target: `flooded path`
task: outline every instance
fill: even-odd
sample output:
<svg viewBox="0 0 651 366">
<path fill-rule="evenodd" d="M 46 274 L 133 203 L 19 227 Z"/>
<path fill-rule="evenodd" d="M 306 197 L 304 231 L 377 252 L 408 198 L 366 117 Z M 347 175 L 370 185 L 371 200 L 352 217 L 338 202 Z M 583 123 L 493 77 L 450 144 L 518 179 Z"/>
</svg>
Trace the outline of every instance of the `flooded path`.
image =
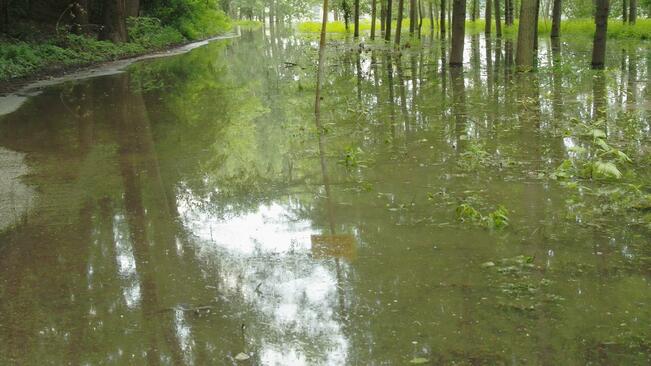
<svg viewBox="0 0 651 366">
<path fill-rule="evenodd" d="M 319 130 L 315 125 L 313 109 L 318 41 L 292 34 L 274 35 L 245 30 L 240 38 L 217 41 L 182 55 L 136 63 L 124 73 L 50 86 L 0 121 L 0 364 L 295 365 L 468 364 L 476 365 L 649 364 L 651 355 L 651 43 L 609 43 L 608 71 L 599 73 L 588 70 L 589 43 L 552 45 L 541 37 L 539 73 L 524 76 L 511 72 L 514 43 L 468 36 L 464 71 L 448 70 L 440 41 L 426 39 L 399 54 L 336 40 L 329 41 Z"/>
</svg>

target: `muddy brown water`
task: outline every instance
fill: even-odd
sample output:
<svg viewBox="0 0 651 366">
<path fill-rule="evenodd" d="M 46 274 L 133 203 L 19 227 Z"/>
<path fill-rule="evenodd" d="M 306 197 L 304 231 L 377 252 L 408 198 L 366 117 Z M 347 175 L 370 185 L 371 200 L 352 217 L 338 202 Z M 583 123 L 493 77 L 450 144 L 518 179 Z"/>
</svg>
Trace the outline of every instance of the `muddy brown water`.
<svg viewBox="0 0 651 366">
<path fill-rule="evenodd" d="M 317 42 L 301 35 L 244 31 L 241 38 L 217 41 L 182 55 L 136 63 L 123 73 L 49 86 L 0 121 L 0 365 L 157 364 L 169 365 L 383 365 L 406 364 L 522 365 L 649 364 L 651 360 L 651 231 L 649 169 L 651 162 L 651 44 L 610 42 L 606 73 L 589 71 L 589 39 L 567 40 L 557 49 L 541 38 L 537 74 L 519 75 L 512 72 L 513 42 L 468 36 L 464 71 L 448 70 L 441 41 L 428 38 L 397 55 L 370 43 L 363 50 L 344 40 L 329 41 L 320 132 L 315 126 L 313 111 Z M 618 179 L 584 173 L 597 162 L 613 164 L 623 176 Z M 494 214 L 503 205 L 509 225 L 494 228 Z M 472 207 L 479 215 L 458 220 L 457 207 Z M 577 169 L 559 175 L 559 167 L 567 160 Z M 605 141 L 612 150 L 599 150 L 596 140 Z M 632 161 L 624 163 L 613 151 L 625 153 Z"/>
</svg>

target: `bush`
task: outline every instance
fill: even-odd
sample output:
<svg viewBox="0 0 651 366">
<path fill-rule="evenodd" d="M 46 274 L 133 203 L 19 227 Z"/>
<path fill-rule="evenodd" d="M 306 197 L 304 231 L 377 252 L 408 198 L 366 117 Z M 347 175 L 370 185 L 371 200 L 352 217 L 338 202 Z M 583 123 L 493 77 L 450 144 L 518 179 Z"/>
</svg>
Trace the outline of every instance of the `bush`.
<svg viewBox="0 0 651 366">
<path fill-rule="evenodd" d="M 138 44 L 148 49 L 159 48 L 173 44 L 177 44 L 183 42 L 184 38 L 182 34 L 174 28 L 167 26 L 162 26 L 160 19 L 149 17 L 137 17 L 139 18 L 130 17 L 127 21 L 129 40 L 130 42 Z"/>
</svg>

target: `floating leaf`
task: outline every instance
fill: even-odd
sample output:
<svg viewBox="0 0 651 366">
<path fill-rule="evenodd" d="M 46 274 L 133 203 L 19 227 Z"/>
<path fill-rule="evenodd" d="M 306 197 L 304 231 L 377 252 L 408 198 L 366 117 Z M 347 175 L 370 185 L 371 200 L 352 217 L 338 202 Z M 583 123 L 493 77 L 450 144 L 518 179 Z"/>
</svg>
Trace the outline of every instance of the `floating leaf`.
<svg viewBox="0 0 651 366">
<path fill-rule="evenodd" d="M 245 361 L 249 359 L 251 357 L 248 354 L 244 353 L 240 353 L 235 356 L 235 360 L 240 361 Z"/>
<path fill-rule="evenodd" d="M 617 167 L 613 163 L 609 162 L 598 161 L 593 164 L 593 172 L 606 177 L 621 178 L 622 174 Z"/>
</svg>

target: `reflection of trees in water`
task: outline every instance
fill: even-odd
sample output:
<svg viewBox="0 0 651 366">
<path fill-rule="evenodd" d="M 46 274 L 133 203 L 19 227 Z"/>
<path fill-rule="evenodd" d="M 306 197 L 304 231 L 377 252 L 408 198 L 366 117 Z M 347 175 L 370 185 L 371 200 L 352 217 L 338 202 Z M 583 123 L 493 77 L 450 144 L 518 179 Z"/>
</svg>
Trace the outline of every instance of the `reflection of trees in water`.
<svg viewBox="0 0 651 366">
<path fill-rule="evenodd" d="M 509 333 L 514 324 L 502 322 L 500 310 L 476 305 L 491 289 L 467 260 L 496 254 L 491 249 L 468 247 L 467 239 L 483 240 L 484 232 L 455 239 L 455 231 L 413 224 L 432 210 L 420 204 L 393 212 L 375 194 L 389 192 L 394 202 L 409 202 L 426 190 L 445 189 L 452 193 L 472 186 L 478 181 L 441 177 L 456 170 L 455 151 L 441 141 L 463 145 L 470 127 L 473 139 L 486 144 L 488 150 L 527 156 L 542 169 L 565 157 L 567 147 L 555 136 L 556 122 L 600 110 L 598 103 L 619 107 L 609 98 L 616 86 L 609 79 L 587 83 L 580 75 L 563 85 L 557 71 L 542 72 L 535 81 L 496 72 L 511 61 L 511 45 L 487 47 L 483 61 L 478 42 L 471 40 L 474 68 L 487 70 L 487 79 L 473 72 L 447 74 L 443 52 L 412 48 L 400 58 L 359 53 L 346 56 L 328 55 L 333 67 L 326 80 L 324 127 L 336 126 L 323 139 L 319 152 L 314 146 L 310 63 L 314 55 L 305 41 L 247 34 L 244 40 L 216 44 L 176 59 L 154 61 L 134 67 L 130 74 L 50 89 L 8 118 L 0 138 L 3 145 L 28 154 L 28 163 L 36 169 L 28 181 L 41 190 L 37 208 L 23 224 L 4 236 L 10 244 L 3 249 L 0 292 L 13 301 L 0 301 L 1 353 L 25 363 L 50 355 L 63 363 L 98 362 L 107 355 L 117 359 L 134 353 L 144 362 L 206 363 L 241 351 L 258 354 L 259 359 L 379 362 L 396 359 L 421 345 L 439 354 L 442 362 L 458 359 L 500 359 L 493 353 L 467 347 L 465 334 L 481 339 L 497 329 Z M 311 257 L 309 235 L 326 231 L 355 233 L 361 260 L 351 263 Z M 260 236 L 251 253 L 226 246 L 229 224 L 245 216 L 261 225 L 289 233 L 278 247 L 266 247 L 274 236 Z M 512 195 L 521 197 L 523 221 L 550 223 L 561 204 L 540 201 L 551 194 L 534 184 Z M 520 339 L 491 340 L 496 349 L 514 350 L 511 341 L 527 354 L 561 352 L 557 341 L 542 342 L 552 330 L 539 323 L 531 342 Z M 546 258 L 544 243 L 581 238 L 600 240 L 584 230 L 573 233 L 541 228 L 527 240 L 529 249 Z M 348 146 L 362 146 L 374 164 L 350 172 L 335 163 L 340 152 Z M 406 251 L 406 246 L 422 251 L 423 238 L 461 249 L 456 257 L 445 253 L 419 257 Z M 214 316 L 172 307 L 184 303 L 186 307 L 208 305 Z M 601 272 L 618 263 L 614 249 L 608 262 L 599 263 Z M 359 192 L 358 181 L 373 182 L 374 192 Z M 593 318 L 574 309 L 573 318 L 590 322 Z M 548 103 L 544 88 L 550 86 L 553 99 Z M 538 324 L 521 314 L 522 324 Z M 599 309 L 609 309 L 608 304 L 594 300 Z M 445 221 L 444 207 L 434 217 Z M 492 126 L 506 126 L 497 135 Z M 417 168 L 416 161 L 433 165 Z M 354 112 L 369 109 L 367 117 Z M 626 230 L 614 236 L 626 239 Z"/>
</svg>

